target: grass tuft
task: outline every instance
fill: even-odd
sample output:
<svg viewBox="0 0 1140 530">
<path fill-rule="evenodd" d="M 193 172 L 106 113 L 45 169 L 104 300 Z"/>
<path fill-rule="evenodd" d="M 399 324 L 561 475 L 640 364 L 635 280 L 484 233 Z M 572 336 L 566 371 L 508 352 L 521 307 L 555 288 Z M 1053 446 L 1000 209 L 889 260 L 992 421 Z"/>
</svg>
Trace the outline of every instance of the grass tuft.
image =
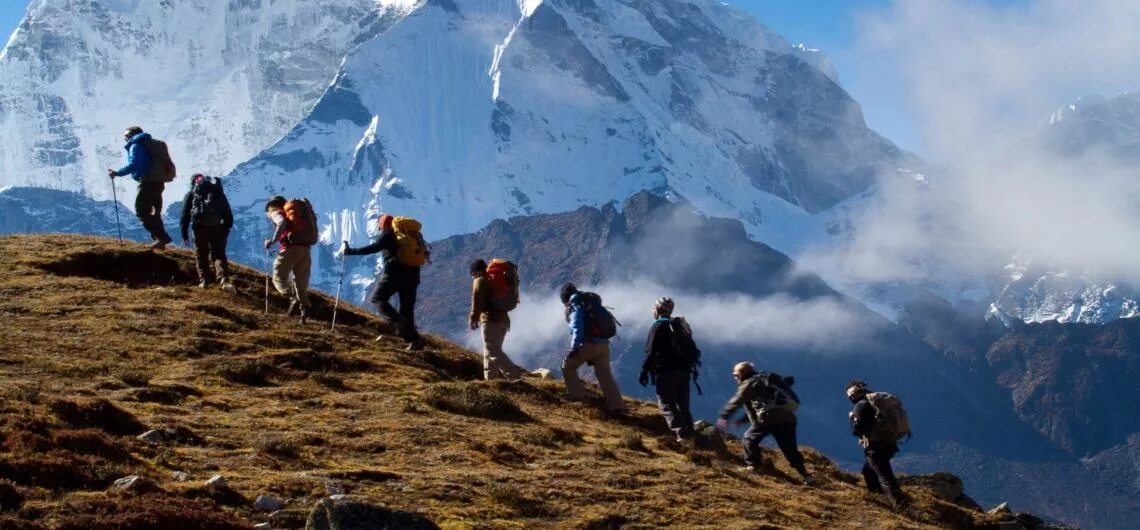
<svg viewBox="0 0 1140 530">
<path fill-rule="evenodd" d="M 255 449 L 261 453 L 270 456 L 291 459 L 298 459 L 301 455 L 302 444 L 296 439 L 291 437 L 273 434 L 263 434 L 258 436 L 255 442 Z"/>
<path fill-rule="evenodd" d="M 438 409 L 457 414 L 504 421 L 529 421 L 530 417 L 523 412 L 505 393 L 492 389 L 478 382 L 439 384 L 431 387 L 424 398 L 426 403 Z"/>
<path fill-rule="evenodd" d="M 229 382 L 258 387 L 268 386 L 272 383 L 268 378 L 276 372 L 273 366 L 265 363 L 239 359 L 228 359 L 218 363 L 214 372 Z"/>
</svg>

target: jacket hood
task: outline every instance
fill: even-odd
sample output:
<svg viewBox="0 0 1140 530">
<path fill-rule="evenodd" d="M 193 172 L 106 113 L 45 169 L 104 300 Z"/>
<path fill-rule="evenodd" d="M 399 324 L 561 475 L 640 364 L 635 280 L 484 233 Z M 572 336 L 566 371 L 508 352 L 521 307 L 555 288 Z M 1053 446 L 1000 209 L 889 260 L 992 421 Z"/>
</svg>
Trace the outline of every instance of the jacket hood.
<svg viewBox="0 0 1140 530">
<path fill-rule="evenodd" d="M 144 132 L 135 135 L 128 140 L 126 144 L 128 148 L 132 145 L 139 142 L 144 141 L 151 139 L 151 134 Z"/>
</svg>

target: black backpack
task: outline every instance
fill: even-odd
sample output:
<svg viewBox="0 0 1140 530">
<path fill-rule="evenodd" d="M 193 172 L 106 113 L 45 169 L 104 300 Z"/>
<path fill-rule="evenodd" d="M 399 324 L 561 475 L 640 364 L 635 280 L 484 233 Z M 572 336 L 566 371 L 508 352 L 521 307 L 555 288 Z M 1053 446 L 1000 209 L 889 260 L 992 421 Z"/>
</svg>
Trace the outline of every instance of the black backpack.
<svg viewBox="0 0 1140 530">
<path fill-rule="evenodd" d="M 590 292 L 582 292 L 577 295 L 577 302 L 586 311 L 586 335 L 591 338 L 611 339 L 617 335 L 617 328 L 621 325 L 607 308 L 602 303 L 601 296 Z"/>
<path fill-rule="evenodd" d="M 217 226 L 223 224 L 226 218 L 226 202 L 221 182 L 218 178 L 206 176 L 192 188 L 192 197 L 191 222 L 196 225 L 205 226 Z"/>
<path fill-rule="evenodd" d="M 689 365 L 695 373 L 696 368 L 700 366 L 701 352 L 697 346 L 693 338 L 691 328 L 686 320 L 682 317 L 675 317 L 670 319 L 668 324 L 675 354 L 680 356 L 683 363 Z"/>
<path fill-rule="evenodd" d="M 795 378 L 790 376 L 784 377 L 774 373 L 762 373 L 760 376 L 762 381 L 772 390 L 772 398 L 769 403 L 775 407 L 794 412 L 798 409 L 801 403 L 800 399 L 792 388 L 795 382 Z"/>
</svg>

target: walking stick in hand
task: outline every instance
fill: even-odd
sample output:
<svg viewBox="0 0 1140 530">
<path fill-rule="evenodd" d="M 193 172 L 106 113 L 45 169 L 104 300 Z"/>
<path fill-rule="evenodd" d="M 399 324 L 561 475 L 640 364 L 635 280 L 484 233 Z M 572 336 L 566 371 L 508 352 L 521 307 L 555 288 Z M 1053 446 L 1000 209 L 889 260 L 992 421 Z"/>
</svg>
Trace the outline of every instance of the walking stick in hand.
<svg viewBox="0 0 1140 530">
<path fill-rule="evenodd" d="M 330 332 L 335 332 L 336 319 L 339 305 L 339 300 L 341 296 L 345 274 L 345 264 L 346 258 L 345 249 L 347 249 L 347 241 L 344 241 L 342 246 L 340 271 L 337 291 L 334 302 L 334 308 L 332 316 Z"/>
<path fill-rule="evenodd" d="M 110 179 L 111 181 L 115 215 L 119 246 L 123 246 L 123 242 L 121 230 L 121 225 L 119 211 L 119 204 L 117 198 L 117 189 L 113 175 Z"/>
</svg>

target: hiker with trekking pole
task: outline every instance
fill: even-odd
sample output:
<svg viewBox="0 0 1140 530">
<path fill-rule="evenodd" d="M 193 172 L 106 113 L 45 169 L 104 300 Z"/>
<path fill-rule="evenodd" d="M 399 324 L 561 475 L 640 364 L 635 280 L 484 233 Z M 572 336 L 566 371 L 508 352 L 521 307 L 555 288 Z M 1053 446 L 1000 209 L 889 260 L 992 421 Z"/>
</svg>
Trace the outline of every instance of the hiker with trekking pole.
<svg viewBox="0 0 1140 530">
<path fill-rule="evenodd" d="M 319 241 L 319 231 L 314 210 L 308 199 L 295 199 L 287 200 L 282 196 L 272 196 L 266 204 L 266 214 L 274 226 L 274 234 L 264 242 L 267 250 L 277 244 L 278 248 L 272 267 L 272 283 L 280 295 L 289 297 L 288 316 L 299 314 L 301 323 L 306 323 L 311 307 L 308 291 L 311 271 L 311 247 Z"/>
<path fill-rule="evenodd" d="M 139 184 L 135 204 L 135 212 L 142 225 L 149 232 L 153 242 L 149 248 L 162 251 L 173 240 L 166 232 L 162 218 L 163 191 L 166 183 L 173 181 L 176 176 L 176 169 L 170 158 L 166 143 L 153 138 L 139 127 L 133 125 L 124 132 L 125 147 L 128 157 L 127 165 L 117 170 L 108 168 L 108 175 L 112 180 L 116 177 L 128 175 Z M 117 203 L 117 192 L 113 194 Z"/>
<path fill-rule="evenodd" d="M 375 242 L 365 247 L 353 248 L 346 243 L 343 250 L 345 256 L 382 253 L 382 271 L 372 299 L 383 316 L 396 328 L 398 336 L 406 342 L 408 351 L 422 350 L 425 343 L 415 327 L 415 305 L 421 276 L 419 268 L 430 262 L 430 250 L 422 235 L 422 223 L 409 217 L 394 217 L 384 213 L 378 220 L 379 236 Z M 399 311 L 391 304 L 390 300 L 396 294 L 399 298 Z M 384 339 L 382 334 L 377 340 Z"/>
</svg>

